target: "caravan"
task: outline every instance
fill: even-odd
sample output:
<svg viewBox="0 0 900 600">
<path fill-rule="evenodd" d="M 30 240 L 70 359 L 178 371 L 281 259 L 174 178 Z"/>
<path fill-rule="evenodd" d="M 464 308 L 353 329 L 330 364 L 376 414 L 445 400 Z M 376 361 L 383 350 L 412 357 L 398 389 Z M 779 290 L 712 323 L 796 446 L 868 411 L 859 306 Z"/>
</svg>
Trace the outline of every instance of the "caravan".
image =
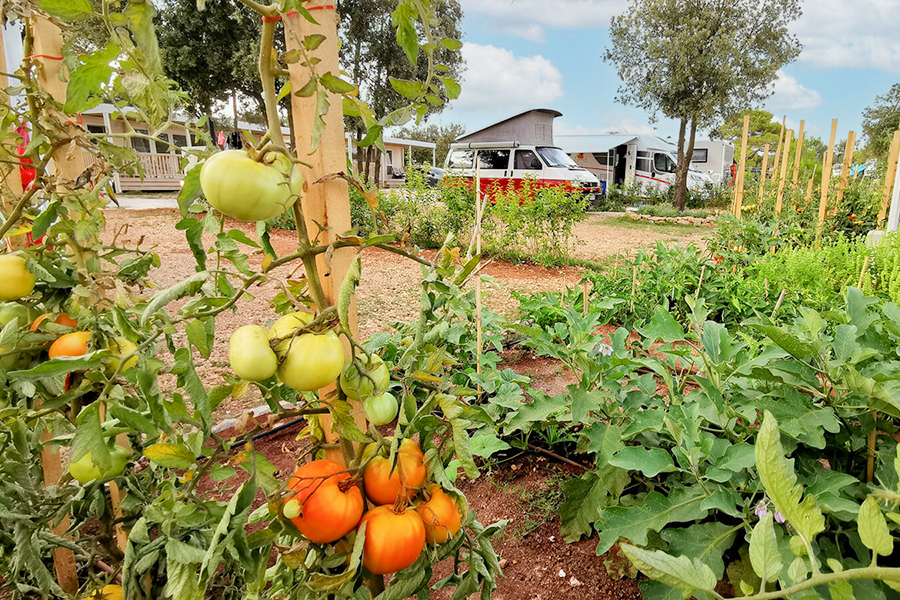
<svg viewBox="0 0 900 600">
<path fill-rule="evenodd" d="M 635 184 L 648 191 L 666 191 L 675 184 L 676 149 L 673 144 L 653 135 L 557 135 L 556 140 L 576 163 L 597 176 L 604 191 L 614 185 Z M 691 192 L 705 193 L 712 184 L 711 177 L 691 166 L 688 174 L 687 187 Z"/>
</svg>

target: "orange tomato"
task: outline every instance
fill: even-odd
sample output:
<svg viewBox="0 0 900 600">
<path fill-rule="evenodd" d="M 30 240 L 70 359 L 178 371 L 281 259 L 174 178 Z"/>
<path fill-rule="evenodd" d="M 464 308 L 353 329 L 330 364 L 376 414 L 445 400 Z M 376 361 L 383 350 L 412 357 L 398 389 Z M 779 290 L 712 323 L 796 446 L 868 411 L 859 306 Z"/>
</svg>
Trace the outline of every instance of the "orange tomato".
<svg viewBox="0 0 900 600">
<path fill-rule="evenodd" d="M 424 484 L 427 474 L 427 468 L 424 462 L 424 455 L 416 442 L 410 439 L 405 439 L 398 449 L 396 465 L 392 472 L 390 460 L 384 456 L 379 456 L 371 460 L 365 469 L 363 479 L 366 495 L 373 504 L 380 505 L 392 505 L 399 497 L 405 485 L 407 500 L 412 499 Z"/>
<path fill-rule="evenodd" d="M 67 313 L 61 313 L 54 319 L 53 323 L 73 328 L 77 326 L 77 321 L 69 316 Z M 45 313 L 37 318 L 31 325 L 30 330 L 33 331 L 37 329 L 39 325 L 51 315 L 50 313 Z"/>
<path fill-rule="evenodd" d="M 426 535 L 425 527 L 419 514 L 411 507 L 396 513 L 391 506 L 383 505 L 368 511 L 362 518 L 360 525 L 367 523 L 362 561 L 365 567 L 374 574 L 381 575 L 396 572 L 412 565 L 424 549 Z"/>
<path fill-rule="evenodd" d="M 438 484 L 430 484 L 426 487 L 425 496 L 428 500 L 417 505 L 417 510 L 425 526 L 426 540 L 429 544 L 441 544 L 451 538 L 459 531 L 461 518 L 459 511 L 453 499 L 442 490 Z"/>
<path fill-rule="evenodd" d="M 54 341 L 49 350 L 49 358 L 53 359 L 60 357 L 75 357 L 85 355 L 88 350 L 87 345 L 92 333 L 83 331 L 79 331 L 63 335 Z"/>
<path fill-rule="evenodd" d="M 316 543 L 331 543 L 337 541 L 355 528 L 363 514 L 364 504 L 361 492 L 343 466 L 331 460 L 316 460 L 298 468 L 289 481 L 288 486 L 296 494 L 285 502 L 282 510 L 285 517 L 289 518 L 305 537 Z"/>
</svg>

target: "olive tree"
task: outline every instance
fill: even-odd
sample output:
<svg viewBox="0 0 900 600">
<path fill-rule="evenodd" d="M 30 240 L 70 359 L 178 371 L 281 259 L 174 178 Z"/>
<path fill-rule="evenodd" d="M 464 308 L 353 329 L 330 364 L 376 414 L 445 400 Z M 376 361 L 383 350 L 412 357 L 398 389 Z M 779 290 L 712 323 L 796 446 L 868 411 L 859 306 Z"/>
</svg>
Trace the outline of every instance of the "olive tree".
<svg viewBox="0 0 900 600">
<path fill-rule="evenodd" d="M 682 210 L 686 202 L 688 169 L 693 151 L 696 130 L 713 126 L 724 117 L 761 100 L 771 94 L 771 84 L 777 77 L 777 71 L 799 55 L 801 44 L 788 30 L 788 25 L 802 14 L 797 0 L 630 0 L 627 11 L 611 20 L 611 46 L 604 52 L 604 60 L 614 65 L 623 83 L 618 90 L 618 101 L 646 109 L 654 120 L 659 114 L 680 121 L 674 204 Z"/>
<path fill-rule="evenodd" d="M 893 85 L 887 93 L 876 97 L 874 103 L 863 111 L 863 118 L 862 129 L 866 139 L 866 149 L 873 157 L 881 158 L 887 155 L 893 134 L 900 125 L 900 82 Z"/>
</svg>

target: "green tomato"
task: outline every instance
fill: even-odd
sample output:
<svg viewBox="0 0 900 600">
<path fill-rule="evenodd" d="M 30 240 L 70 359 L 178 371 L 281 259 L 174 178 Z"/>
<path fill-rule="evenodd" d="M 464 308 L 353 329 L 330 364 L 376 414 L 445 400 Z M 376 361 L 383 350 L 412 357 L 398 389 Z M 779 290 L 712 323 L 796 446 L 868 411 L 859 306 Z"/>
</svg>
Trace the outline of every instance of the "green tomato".
<svg viewBox="0 0 900 600">
<path fill-rule="evenodd" d="M 278 364 L 278 359 L 275 353 L 270 347 L 268 334 L 263 327 L 251 324 L 242 326 L 234 330 L 229 340 L 229 363 L 237 376 L 249 381 L 263 381 L 275 374 Z"/>
<path fill-rule="evenodd" d="M 109 340 L 108 349 L 112 352 L 113 356 L 110 360 L 105 370 L 107 376 L 111 376 L 119 369 L 122 359 L 134 353 L 139 348 L 136 344 L 121 336 L 118 336 Z M 123 373 L 137 364 L 139 356 L 135 355 L 127 360 L 121 371 Z"/>
<path fill-rule="evenodd" d="M 92 461 L 92 453 L 88 452 L 78 460 L 70 462 L 69 467 L 69 472 L 75 480 L 84 485 L 88 484 L 100 479 L 105 480 L 113 478 L 121 474 L 124 470 L 127 464 L 129 457 L 129 453 L 123 448 L 119 446 L 115 446 L 110 451 L 110 467 L 104 472 Z"/>
<path fill-rule="evenodd" d="M 315 319 L 313 314 L 301 312 L 295 312 L 286 314 L 278 319 L 271 327 L 268 334 L 268 339 L 283 338 L 288 336 L 298 329 L 306 326 Z M 275 352 L 280 354 L 286 352 L 290 344 L 290 340 L 285 340 L 275 347 Z"/>
<path fill-rule="evenodd" d="M 269 219 L 282 213 L 297 199 L 302 187 L 302 177 L 298 169 L 284 156 L 279 153 L 268 153 L 261 162 L 254 161 L 244 150 L 227 150 L 215 154 L 203 164 L 200 174 L 200 182 L 203 193 L 210 205 L 226 215 L 241 221 L 256 221 Z"/>
<path fill-rule="evenodd" d="M 399 407 L 397 399 L 389 392 L 376 396 L 368 397 L 363 401 L 363 405 L 368 421 L 374 425 L 379 426 L 389 424 L 395 419 L 398 413 Z"/>
<path fill-rule="evenodd" d="M 29 295 L 34 290 L 35 278 L 27 269 L 25 265 L 25 258 L 18 254 L 2 254 L 0 258 L 0 293 L 0 301 L 13 301 Z"/>
<path fill-rule="evenodd" d="M 372 354 L 370 360 L 367 355 L 363 354 L 358 356 L 346 366 L 341 374 L 340 381 L 341 388 L 347 397 L 358 400 L 372 396 L 378 396 L 388 391 L 390 379 L 390 371 L 381 358 L 376 355 Z"/>
<path fill-rule="evenodd" d="M 7 325 L 14 318 L 18 318 L 18 324 L 20 327 L 30 325 L 33 320 L 33 310 L 26 306 L 15 302 L 5 302 L 0 305 L 0 327 Z"/>
<path fill-rule="evenodd" d="M 335 381 L 344 367 L 345 357 L 343 344 L 333 330 L 322 334 L 305 333 L 287 341 L 287 352 L 278 352 L 280 357 L 283 353 L 284 359 L 276 373 L 281 382 L 298 391 L 316 391 Z"/>
</svg>

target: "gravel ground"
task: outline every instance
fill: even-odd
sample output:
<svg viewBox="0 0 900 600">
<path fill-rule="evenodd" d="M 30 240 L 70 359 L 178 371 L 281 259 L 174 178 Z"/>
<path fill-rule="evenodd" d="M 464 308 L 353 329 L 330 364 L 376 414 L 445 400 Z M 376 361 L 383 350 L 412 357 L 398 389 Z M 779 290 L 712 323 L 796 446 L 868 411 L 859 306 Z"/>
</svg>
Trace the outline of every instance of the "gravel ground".
<svg viewBox="0 0 900 600">
<path fill-rule="evenodd" d="M 362 279 L 357 292 L 358 310 L 361 337 L 365 339 L 376 332 L 389 330 L 389 322 L 413 320 L 418 311 L 422 266 L 405 258 L 379 249 L 370 249 L 362 254 Z M 118 232 L 118 242 L 132 247 L 140 241 L 143 249 L 153 246 L 160 256 L 163 267 L 151 273 L 151 281 L 160 288 L 167 287 L 195 273 L 195 263 L 181 231 L 174 228 L 180 217 L 176 209 L 161 208 L 153 210 L 106 209 L 107 225 L 105 235 L 107 241 Z M 700 243 L 709 230 L 689 231 L 687 235 L 651 226 L 641 229 L 618 226 L 607 217 L 593 215 L 574 230 L 579 242 L 575 251 L 576 257 L 599 263 L 621 252 L 655 244 L 658 239 L 682 244 Z M 518 303 L 510 294 L 514 291 L 558 291 L 577 285 L 581 278 L 578 267 L 545 268 L 533 265 L 516 265 L 494 260 L 481 271 L 497 282 L 484 287 L 485 307 L 509 317 L 515 316 Z M 243 324 L 252 323 L 264 325 L 275 317 L 269 304 L 279 290 L 277 284 L 271 281 L 251 289 L 252 297 L 238 303 L 234 312 L 227 312 L 217 317 L 216 342 L 210 360 L 198 366 L 199 375 L 209 385 L 221 383 L 221 375 L 227 371 L 227 342 L 232 330 Z M 272 234 L 272 243 L 279 256 L 295 249 L 294 231 L 277 231 Z M 227 401 L 220 408 L 217 417 L 257 404 L 259 399 L 249 396 L 241 399 Z M 230 220 L 226 227 L 240 229 L 255 239 L 254 225 Z M 275 278 L 286 278 L 294 266 L 286 265 L 270 274 Z M 259 266 L 262 257 L 256 249 L 251 248 L 251 265 Z M 203 241 L 208 245 L 212 244 L 213 236 L 206 234 Z M 432 258 L 435 251 L 424 251 L 423 257 Z"/>
</svg>

